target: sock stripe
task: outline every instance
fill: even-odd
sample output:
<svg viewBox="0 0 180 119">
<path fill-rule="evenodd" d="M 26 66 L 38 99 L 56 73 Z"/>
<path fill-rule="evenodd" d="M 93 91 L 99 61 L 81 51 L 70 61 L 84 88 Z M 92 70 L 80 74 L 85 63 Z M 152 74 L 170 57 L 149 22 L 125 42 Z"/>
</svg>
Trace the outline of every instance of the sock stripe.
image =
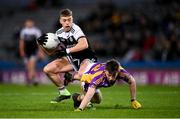
<svg viewBox="0 0 180 119">
<path fill-rule="evenodd" d="M 62 90 L 65 89 L 65 86 L 61 86 L 63 87 L 58 87 L 58 90 Z"/>
</svg>

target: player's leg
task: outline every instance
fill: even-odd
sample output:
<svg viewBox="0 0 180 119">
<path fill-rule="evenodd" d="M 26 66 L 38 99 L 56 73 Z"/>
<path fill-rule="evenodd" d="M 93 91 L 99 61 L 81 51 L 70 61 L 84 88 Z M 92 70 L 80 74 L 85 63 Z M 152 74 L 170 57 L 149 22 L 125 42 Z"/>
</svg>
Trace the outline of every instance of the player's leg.
<svg viewBox="0 0 180 119">
<path fill-rule="evenodd" d="M 35 56 L 31 56 L 28 61 L 27 64 L 28 75 L 28 79 L 32 81 L 31 82 L 35 85 L 37 85 L 37 81 L 35 81 L 36 73 L 36 68 L 35 70 L 36 66 L 36 57 Z"/>
<path fill-rule="evenodd" d="M 78 71 L 74 71 L 73 73 L 69 73 L 69 72 L 64 75 L 65 81 L 65 85 L 69 85 L 67 84 L 71 82 L 74 80 L 80 80 L 82 76 L 82 75 L 85 71 L 86 70 L 88 65 L 89 65 L 91 61 L 88 59 L 86 59 L 82 61 L 80 65 L 80 67 Z M 77 67 L 79 67 L 78 65 Z"/>
<path fill-rule="evenodd" d="M 100 104 L 102 100 L 102 94 L 100 90 L 98 89 L 96 89 L 96 91 L 94 95 L 91 100 L 92 103 L 95 103 Z"/>
<path fill-rule="evenodd" d="M 83 82 L 81 82 L 81 87 L 83 94 L 78 93 L 74 93 L 72 96 L 73 101 L 74 103 L 74 107 L 75 109 L 79 107 L 80 104 L 84 97 L 85 93 L 86 93 L 88 88 L 88 84 L 87 84 Z"/>
<path fill-rule="evenodd" d="M 74 79 L 79 80 L 81 79 L 82 75 L 85 71 L 90 63 L 91 63 L 93 62 L 89 59 L 85 59 L 81 62 L 80 67 L 77 73 L 74 75 Z"/>
<path fill-rule="evenodd" d="M 78 108 L 80 104 L 84 97 L 84 96 L 86 93 L 89 85 L 85 83 L 82 82 L 81 87 L 82 85 L 83 94 L 75 93 L 72 95 L 72 97 L 74 104 L 74 108 Z M 87 108 L 93 108 L 93 104 L 91 103 L 95 103 L 100 104 L 102 100 L 102 94 L 100 90 L 98 89 L 96 89 L 95 93 L 90 102 L 88 103 Z"/>
<path fill-rule="evenodd" d="M 84 72 L 86 72 L 90 67 L 93 62 L 89 59 L 85 59 L 79 64 L 81 65 L 76 67 L 79 67 L 79 70 L 72 73 L 74 74 L 68 73 L 66 73 L 64 77 L 65 79 L 65 85 L 69 85 L 67 84 L 71 82 L 74 80 L 80 80 Z"/>
<path fill-rule="evenodd" d="M 66 87 L 69 83 L 74 81 L 74 77 L 73 79 L 74 75 L 75 73 L 76 75 L 76 71 L 72 71 L 70 72 L 66 72 L 64 75 L 64 84 Z"/>
<path fill-rule="evenodd" d="M 26 85 L 29 86 L 31 85 L 31 82 L 29 74 L 29 67 L 28 69 L 29 63 L 29 58 L 27 57 L 26 56 L 23 60 L 25 66 L 26 80 Z"/>
<path fill-rule="evenodd" d="M 65 88 L 64 84 L 64 80 L 63 79 L 60 75 L 62 74 L 60 73 L 66 72 L 72 70 L 72 67 L 67 60 L 68 59 L 62 58 L 61 59 L 57 59 L 46 65 L 43 70 L 54 84 L 56 85 L 59 91 L 59 96 L 51 101 L 51 103 L 56 103 L 62 101 L 62 100 L 70 98 L 70 94 L 71 95 L 69 91 Z"/>
<path fill-rule="evenodd" d="M 60 73 L 62 73 L 72 70 L 72 66 L 70 65 L 66 59 L 62 58 L 61 59 L 57 59 L 51 62 L 45 66 L 43 70 L 54 84 L 58 87 L 64 86 L 64 83 L 63 78 L 62 80 L 59 74 Z"/>
<path fill-rule="evenodd" d="M 26 75 L 27 79 L 26 78 L 27 84 L 29 87 L 33 82 L 33 80 L 35 73 L 33 70 L 33 66 L 34 68 L 33 63 L 35 59 L 31 58 L 31 56 L 30 55 L 26 55 L 28 56 L 23 59 L 24 61 L 26 71 Z"/>
<path fill-rule="evenodd" d="M 102 95 L 100 91 L 101 90 L 96 90 L 95 94 L 94 95 L 91 100 L 86 107 L 89 108 L 93 108 L 93 103 L 100 104 L 102 100 Z M 81 103 L 81 102 L 83 99 L 85 94 L 74 93 L 72 96 L 73 101 L 74 103 L 74 107 L 75 109 L 79 107 Z"/>
<path fill-rule="evenodd" d="M 78 108 L 83 98 L 80 96 L 85 96 L 80 94 L 80 93 L 74 93 L 72 96 L 72 97 L 74 104 L 73 104 L 75 109 Z"/>
</svg>

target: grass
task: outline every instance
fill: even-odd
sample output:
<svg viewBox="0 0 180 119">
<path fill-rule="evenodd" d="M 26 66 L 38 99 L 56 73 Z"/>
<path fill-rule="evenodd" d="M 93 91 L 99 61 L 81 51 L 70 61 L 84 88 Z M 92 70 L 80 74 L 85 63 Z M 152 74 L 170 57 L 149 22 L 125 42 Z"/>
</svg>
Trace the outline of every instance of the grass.
<svg viewBox="0 0 180 119">
<path fill-rule="evenodd" d="M 56 89 L 53 85 L 41 85 L 37 87 L 28 87 L 21 85 L 4 84 L 0 84 L 0 118 L 59 118 L 74 118 L 72 117 L 81 118 L 132 118 L 130 117 L 137 118 L 180 118 L 180 102 L 179 104 L 180 96 L 180 87 L 176 86 L 138 86 L 137 97 L 143 106 L 142 109 L 135 110 L 130 107 L 129 90 L 127 85 L 116 85 L 110 88 L 102 88 L 101 90 L 103 94 L 103 100 L 101 104 L 95 104 L 96 110 L 86 110 L 82 112 L 74 112 L 72 100 L 67 100 L 57 104 L 49 104 L 50 100 L 58 95 Z M 80 88 L 77 86 L 71 85 L 67 88 L 72 92 L 80 92 Z"/>
</svg>

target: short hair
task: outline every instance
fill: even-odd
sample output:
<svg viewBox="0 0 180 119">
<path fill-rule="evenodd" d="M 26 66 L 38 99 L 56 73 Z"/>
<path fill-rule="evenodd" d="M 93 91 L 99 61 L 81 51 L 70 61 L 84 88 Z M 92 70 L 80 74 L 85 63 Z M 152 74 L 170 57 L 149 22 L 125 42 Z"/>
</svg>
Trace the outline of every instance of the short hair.
<svg viewBox="0 0 180 119">
<path fill-rule="evenodd" d="M 72 11 L 70 9 L 66 8 L 67 9 L 62 9 L 60 12 L 60 17 L 63 17 L 72 16 Z"/>
<path fill-rule="evenodd" d="M 107 60 L 105 68 L 110 74 L 115 75 L 115 73 L 119 71 L 119 62 L 117 60 L 113 59 L 112 59 L 108 61 Z"/>
</svg>

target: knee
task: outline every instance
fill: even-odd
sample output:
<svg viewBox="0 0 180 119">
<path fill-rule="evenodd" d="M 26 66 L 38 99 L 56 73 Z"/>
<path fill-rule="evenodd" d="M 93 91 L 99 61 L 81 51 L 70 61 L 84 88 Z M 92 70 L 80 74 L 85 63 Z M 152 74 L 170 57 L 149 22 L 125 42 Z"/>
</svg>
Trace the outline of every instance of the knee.
<svg viewBox="0 0 180 119">
<path fill-rule="evenodd" d="M 100 104 L 101 103 L 101 99 L 97 99 L 95 102 L 96 104 Z"/>
<path fill-rule="evenodd" d="M 73 78 L 79 80 L 81 79 L 82 75 L 82 73 L 77 72 L 74 76 Z"/>
<path fill-rule="evenodd" d="M 83 75 L 78 73 L 77 78 L 80 79 L 81 79 L 82 76 Z"/>
<path fill-rule="evenodd" d="M 99 95 L 95 94 L 91 101 L 93 103 L 100 104 L 102 100 L 102 97 Z"/>
<path fill-rule="evenodd" d="M 93 103 L 100 104 L 102 100 L 101 98 L 95 98 L 97 99 L 92 99 L 91 102 Z"/>
<path fill-rule="evenodd" d="M 47 74 L 50 73 L 50 68 L 49 70 L 48 66 L 46 66 L 43 68 L 43 72 Z"/>
<path fill-rule="evenodd" d="M 77 73 L 79 78 L 81 78 L 84 72 L 80 71 L 77 72 L 79 73 Z"/>
</svg>

